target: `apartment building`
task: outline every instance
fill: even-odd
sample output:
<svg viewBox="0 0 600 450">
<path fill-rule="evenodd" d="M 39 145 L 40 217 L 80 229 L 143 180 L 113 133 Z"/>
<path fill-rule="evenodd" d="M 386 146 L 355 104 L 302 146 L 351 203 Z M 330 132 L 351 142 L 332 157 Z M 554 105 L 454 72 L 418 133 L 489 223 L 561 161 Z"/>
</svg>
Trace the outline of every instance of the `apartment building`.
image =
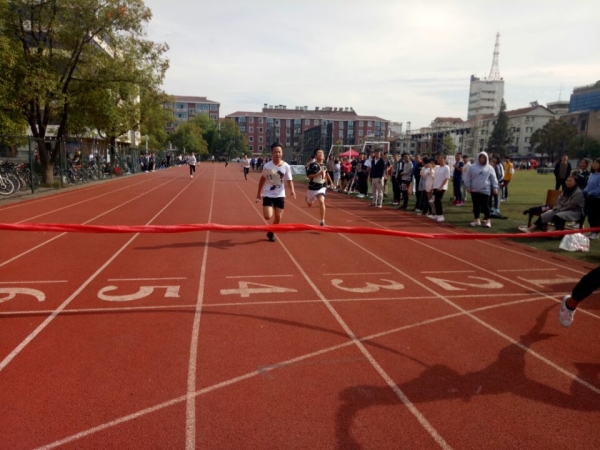
<svg viewBox="0 0 600 450">
<path fill-rule="evenodd" d="M 220 103 L 210 100 L 205 97 L 183 96 L 174 96 L 174 102 L 165 103 L 164 108 L 172 112 L 172 119 L 166 123 L 166 132 L 170 133 L 174 132 L 178 125 L 184 122 L 188 121 L 201 114 L 207 114 L 212 120 L 219 120 L 220 108 Z"/>
<path fill-rule="evenodd" d="M 495 115 L 499 113 L 501 102 L 504 96 L 504 79 L 497 80 L 481 79 L 471 75 L 470 86 L 468 110 L 468 119 L 472 119 L 477 116 L 489 114 Z"/>
<path fill-rule="evenodd" d="M 316 107 L 310 110 L 305 106 L 288 109 L 286 105 L 269 105 L 265 104 L 261 112 L 238 111 L 226 116 L 226 118 L 235 120 L 246 137 L 251 152 L 260 153 L 269 148 L 270 144 L 276 141 L 282 142 L 284 149 L 304 150 L 305 132 L 312 128 L 319 127 L 320 133 L 309 133 L 310 136 L 322 135 L 322 141 L 310 143 L 324 148 L 331 143 L 341 142 L 346 145 L 361 145 L 368 140 L 384 140 L 388 132 L 389 121 L 376 116 L 360 116 L 350 107 Z"/>
<path fill-rule="evenodd" d="M 529 107 L 510 111 L 506 111 L 509 119 L 508 124 L 509 141 L 507 148 L 509 154 L 514 154 L 525 155 L 531 153 L 531 146 L 530 142 L 531 136 L 535 131 L 541 128 L 552 119 L 558 118 L 552 111 L 545 107 L 537 104 L 537 102 L 532 102 Z M 492 133 L 497 120 L 498 116 L 489 114 L 480 118 L 477 123 L 477 127 L 475 135 L 479 145 L 479 151 L 485 150 L 489 139 Z"/>
</svg>

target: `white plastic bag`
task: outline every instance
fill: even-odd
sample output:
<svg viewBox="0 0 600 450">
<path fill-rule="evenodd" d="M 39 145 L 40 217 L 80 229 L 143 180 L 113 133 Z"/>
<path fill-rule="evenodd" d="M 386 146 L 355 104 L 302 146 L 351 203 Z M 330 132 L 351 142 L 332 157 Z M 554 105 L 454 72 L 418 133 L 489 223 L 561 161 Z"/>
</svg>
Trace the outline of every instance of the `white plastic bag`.
<svg viewBox="0 0 600 450">
<path fill-rule="evenodd" d="M 580 233 L 565 235 L 561 241 L 559 248 L 563 250 L 570 251 L 577 251 L 588 252 L 590 247 L 590 243 L 589 238 Z"/>
</svg>

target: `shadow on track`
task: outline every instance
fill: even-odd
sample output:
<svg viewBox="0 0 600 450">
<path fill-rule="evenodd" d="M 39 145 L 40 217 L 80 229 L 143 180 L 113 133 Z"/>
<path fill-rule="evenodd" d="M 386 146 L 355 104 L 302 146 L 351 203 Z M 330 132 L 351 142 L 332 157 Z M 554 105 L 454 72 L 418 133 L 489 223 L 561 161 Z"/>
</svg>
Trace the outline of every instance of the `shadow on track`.
<svg viewBox="0 0 600 450">
<path fill-rule="evenodd" d="M 462 374 L 444 365 L 429 366 L 419 377 L 397 386 L 415 404 L 433 401 L 462 399 L 465 403 L 478 396 L 497 396 L 501 394 L 512 394 L 522 398 L 570 410 L 588 412 L 600 411 L 600 396 L 590 394 L 590 390 L 576 380 L 572 382 L 570 395 L 527 377 L 526 370 L 526 352 L 514 343 L 500 350 L 497 360 L 480 371 Z M 353 424 L 359 412 L 368 408 L 381 405 L 394 406 L 401 406 L 398 399 L 388 387 L 360 385 L 340 391 L 340 400 L 342 404 L 337 412 L 336 425 L 337 448 L 345 450 L 360 450 L 362 445 L 353 438 L 351 431 Z M 550 311 L 557 307 L 553 304 L 544 310 L 533 327 L 527 334 L 520 337 L 519 344 L 529 348 L 534 344 L 558 336 L 541 332 L 547 320 Z M 600 364 L 576 364 L 579 378 L 586 380 L 597 380 L 600 373 Z"/>
</svg>

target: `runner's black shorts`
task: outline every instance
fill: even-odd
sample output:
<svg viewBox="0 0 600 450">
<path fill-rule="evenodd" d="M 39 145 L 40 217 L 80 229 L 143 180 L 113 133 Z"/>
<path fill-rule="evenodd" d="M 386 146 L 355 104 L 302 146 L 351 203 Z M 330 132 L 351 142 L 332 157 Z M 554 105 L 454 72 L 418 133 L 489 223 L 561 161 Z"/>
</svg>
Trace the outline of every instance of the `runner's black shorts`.
<svg viewBox="0 0 600 450">
<path fill-rule="evenodd" d="M 245 167 L 243 168 L 244 174 L 249 174 L 249 173 L 250 168 L 249 167 Z"/>
<path fill-rule="evenodd" d="M 283 210 L 285 205 L 285 198 L 283 197 L 272 198 L 270 197 L 263 197 L 263 206 L 268 207 L 272 207 L 277 208 Z"/>
</svg>

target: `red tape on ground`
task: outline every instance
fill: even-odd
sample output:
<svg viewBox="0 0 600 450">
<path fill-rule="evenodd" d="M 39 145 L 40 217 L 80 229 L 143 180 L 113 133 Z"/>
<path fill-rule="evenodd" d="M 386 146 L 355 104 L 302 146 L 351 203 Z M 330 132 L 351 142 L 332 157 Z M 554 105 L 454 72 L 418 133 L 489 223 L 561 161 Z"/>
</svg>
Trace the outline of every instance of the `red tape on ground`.
<svg viewBox="0 0 600 450">
<path fill-rule="evenodd" d="M 220 232 L 273 232 L 280 233 L 314 231 L 328 233 L 379 235 L 423 239 L 481 240 L 508 238 L 525 238 L 560 237 L 569 234 L 579 233 L 583 230 L 569 230 L 548 232 L 522 233 L 513 234 L 509 233 L 490 234 L 486 233 L 459 233 L 455 234 L 441 233 L 428 234 L 363 227 L 328 226 L 324 227 L 312 225 L 301 224 L 259 225 L 257 226 L 239 225 L 203 224 L 186 224 L 167 226 L 144 225 L 134 226 L 101 226 L 97 225 L 24 223 L 20 224 L 0 224 L 0 230 L 17 231 L 88 233 L 179 233 L 209 231 Z M 586 232 L 600 232 L 600 228 L 585 229 Z"/>
</svg>

